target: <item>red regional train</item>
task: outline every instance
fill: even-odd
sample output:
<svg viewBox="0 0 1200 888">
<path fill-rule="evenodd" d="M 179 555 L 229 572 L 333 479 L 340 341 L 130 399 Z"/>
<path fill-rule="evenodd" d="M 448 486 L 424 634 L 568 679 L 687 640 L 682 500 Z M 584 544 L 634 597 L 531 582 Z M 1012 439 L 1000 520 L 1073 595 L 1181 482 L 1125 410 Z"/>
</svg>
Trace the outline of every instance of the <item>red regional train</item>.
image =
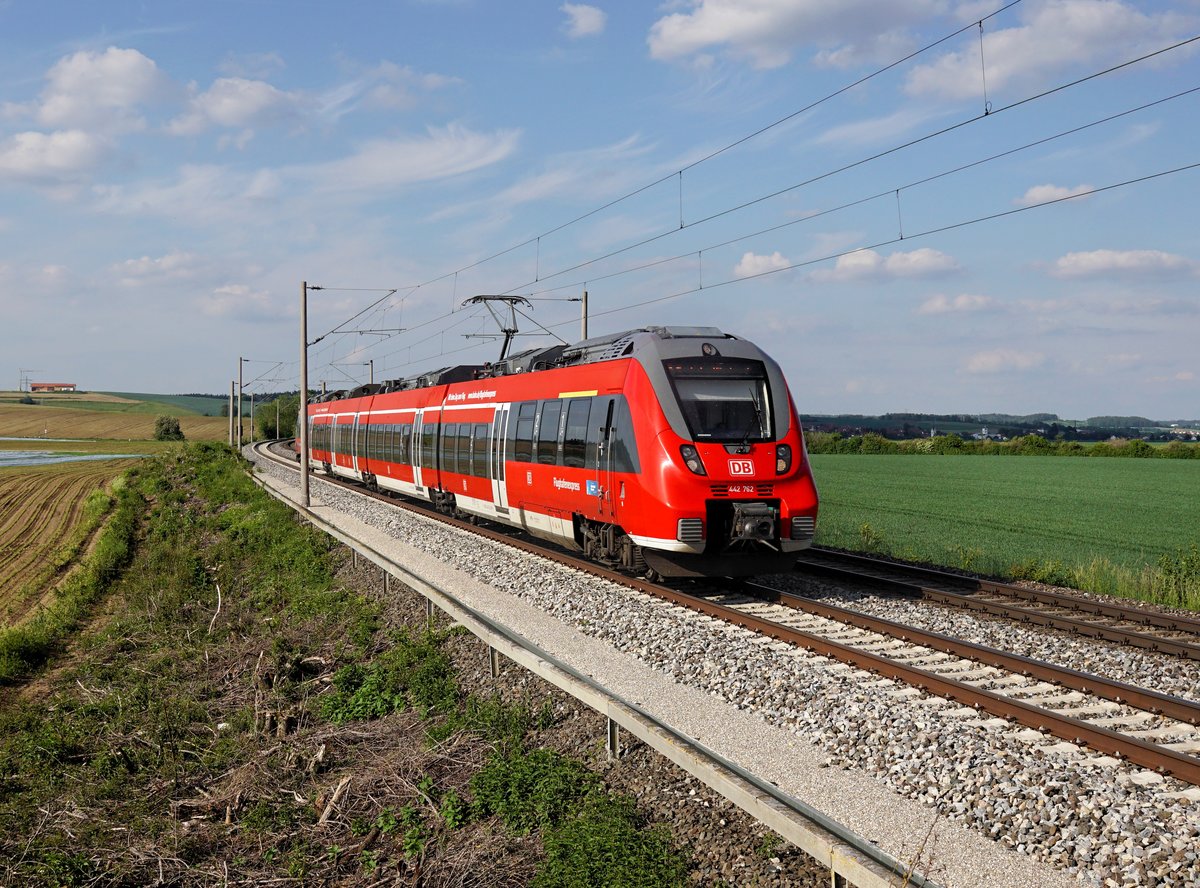
<svg viewBox="0 0 1200 888">
<path fill-rule="evenodd" d="M 429 502 L 442 511 L 507 524 L 584 553 L 590 559 L 649 576 L 736 576 L 786 571 L 813 540 L 818 503 L 798 417 L 779 366 L 752 343 L 710 327 L 648 327 L 575 343 L 527 351 L 494 364 L 446 368 L 414 377 L 329 394 L 308 406 L 310 459 L 327 473 Z"/>
</svg>

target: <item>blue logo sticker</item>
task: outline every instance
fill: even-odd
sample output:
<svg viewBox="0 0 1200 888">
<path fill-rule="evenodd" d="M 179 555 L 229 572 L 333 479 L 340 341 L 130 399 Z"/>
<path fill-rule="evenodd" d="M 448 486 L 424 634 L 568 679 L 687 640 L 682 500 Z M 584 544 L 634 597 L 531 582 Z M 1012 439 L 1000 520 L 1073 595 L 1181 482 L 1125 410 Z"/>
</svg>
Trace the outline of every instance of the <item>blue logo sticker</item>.
<svg viewBox="0 0 1200 888">
<path fill-rule="evenodd" d="M 587 480 L 586 485 L 586 489 L 587 495 L 594 496 L 600 496 L 600 486 L 597 480 Z"/>
</svg>

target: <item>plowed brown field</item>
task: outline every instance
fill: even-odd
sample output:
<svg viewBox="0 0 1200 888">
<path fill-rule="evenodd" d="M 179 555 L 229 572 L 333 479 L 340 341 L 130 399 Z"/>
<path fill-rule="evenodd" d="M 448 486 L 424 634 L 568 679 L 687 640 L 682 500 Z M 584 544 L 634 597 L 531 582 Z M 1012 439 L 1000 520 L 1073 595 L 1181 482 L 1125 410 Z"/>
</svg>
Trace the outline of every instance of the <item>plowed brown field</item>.
<svg viewBox="0 0 1200 888">
<path fill-rule="evenodd" d="M 115 478 L 130 465 L 129 460 L 106 460 L 59 464 L 41 467 L 17 467 L 0 469 L 0 625 L 13 623 L 32 602 L 21 598 L 22 593 L 35 595 L 43 590 L 25 588 L 40 577 L 50 578 L 49 567 L 52 556 L 68 538 L 79 521 L 87 495 Z"/>
<path fill-rule="evenodd" d="M 0 435 L 19 437 L 84 438 L 148 440 L 153 438 L 156 416 L 149 414 L 101 412 L 78 409 L 10 404 L 0 404 Z M 228 439 L 228 418 L 179 415 L 181 429 L 188 440 L 215 440 Z"/>
</svg>

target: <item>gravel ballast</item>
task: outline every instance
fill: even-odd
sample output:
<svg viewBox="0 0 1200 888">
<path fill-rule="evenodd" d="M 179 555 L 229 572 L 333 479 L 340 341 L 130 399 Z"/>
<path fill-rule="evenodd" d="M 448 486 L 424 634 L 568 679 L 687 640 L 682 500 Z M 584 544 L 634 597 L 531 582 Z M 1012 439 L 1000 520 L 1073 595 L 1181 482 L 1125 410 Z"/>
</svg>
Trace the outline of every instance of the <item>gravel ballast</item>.
<svg viewBox="0 0 1200 888">
<path fill-rule="evenodd" d="M 529 556 L 313 479 L 314 511 L 459 596 L 464 601 L 687 734 L 822 811 L 906 862 L 917 860 L 928 875 L 944 885 L 1189 885 L 1199 881 L 1200 806 L 1177 794 L 1185 787 L 1077 748 L 906 689 L 876 677 L 782 645 L 533 556 Z M 259 469 L 274 485 L 295 490 L 296 473 L 264 462 Z"/>
</svg>

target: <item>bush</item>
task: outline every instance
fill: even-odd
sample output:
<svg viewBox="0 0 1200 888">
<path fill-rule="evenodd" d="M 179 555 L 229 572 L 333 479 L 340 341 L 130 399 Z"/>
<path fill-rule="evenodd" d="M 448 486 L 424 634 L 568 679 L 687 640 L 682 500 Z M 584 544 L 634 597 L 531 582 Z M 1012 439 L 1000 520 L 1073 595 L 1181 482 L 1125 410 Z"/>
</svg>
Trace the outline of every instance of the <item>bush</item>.
<svg viewBox="0 0 1200 888">
<path fill-rule="evenodd" d="M 931 440 L 931 448 L 932 452 L 943 455 L 948 454 L 955 454 L 963 452 L 965 442 L 959 435 L 951 433 L 946 435 L 938 436 Z"/>
<path fill-rule="evenodd" d="M 1117 455 L 1122 457 L 1139 458 L 1154 458 L 1159 455 L 1157 449 L 1144 440 L 1136 439 L 1130 441 L 1118 451 Z"/>
<path fill-rule="evenodd" d="M 25 405 L 35 405 L 37 402 L 28 395 L 24 395 L 19 399 L 19 403 Z"/>
<path fill-rule="evenodd" d="M 586 796 L 600 792 L 598 779 L 579 762 L 549 750 L 539 749 L 527 753 L 519 751 L 496 754 L 471 779 L 474 812 L 480 816 L 497 815 L 513 833 L 525 834 L 536 828 L 545 829 L 558 823 L 570 814 Z"/>
<path fill-rule="evenodd" d="M 535 888 L 587 888 L 598 884 L 614 888 L 655 888 L 686 885 L 687 863 L 683 855 L 672 847 L 669 834 L 661 828 L 646 829 L 631 800 L 604 795 L 586 799 L 576 816 L 567 819 L 542 835 L 547 859 L 532 883 Z"/>
<path fill-rule="evenodd" d="M 160 415 L 156 418 L 154 435 L 154 439 L 160 441 L 183 441 L 184 437 L 178 418 L 166 415 Z"/>
</svg>

